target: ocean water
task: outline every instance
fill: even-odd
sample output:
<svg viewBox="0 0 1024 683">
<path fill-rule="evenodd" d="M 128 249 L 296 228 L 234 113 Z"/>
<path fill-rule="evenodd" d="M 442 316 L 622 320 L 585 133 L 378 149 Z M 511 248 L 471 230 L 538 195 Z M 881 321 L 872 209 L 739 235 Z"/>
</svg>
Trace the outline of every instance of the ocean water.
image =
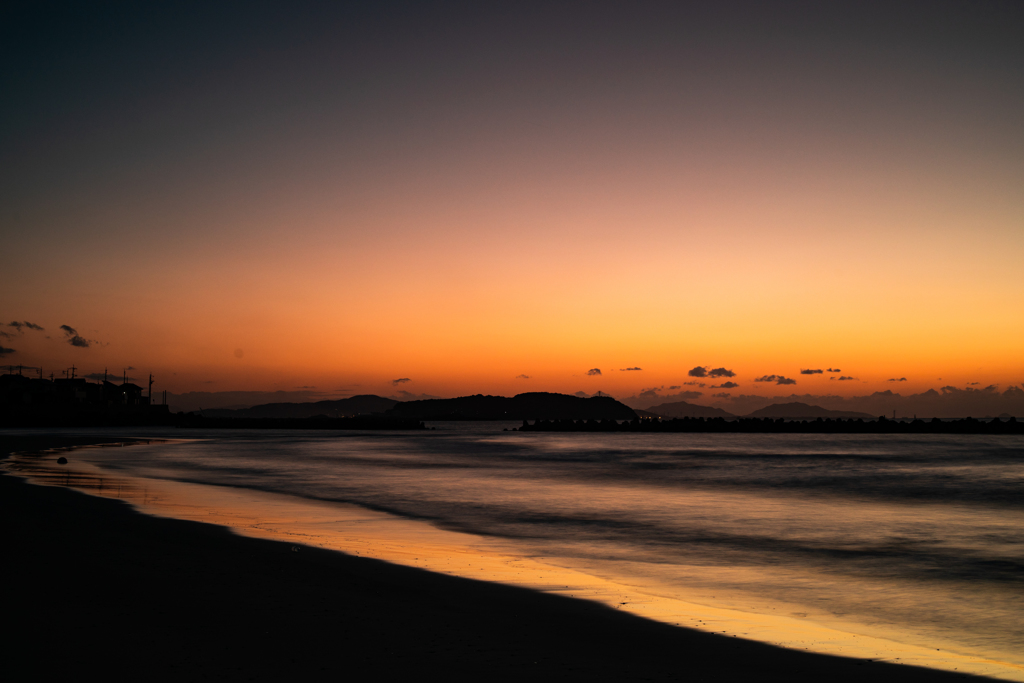
<svg viewBox="0 0 1024 683">
<path fill-rule="evenodd" d="M 231 432 L 145 432 L 145 436 L 169 436 L 184 441 L 90 452 L 88 460 L 107 473 L 282 494 L 323 504 L 349 504 L 449 531 L 495 541 L 509 552 L 600 577 L 653 596 L 679 597 L 695 604 L 804 620 L 847 633 L 869 635 L 998 663 L 988 674 L 1019 679 L 1024 671 L 1024 437 L 931 436 L 668 434 L 535 434 L 502 431 L 506 423 L 436 423 L 437 430 L 417 433 Z"/>
</svg>

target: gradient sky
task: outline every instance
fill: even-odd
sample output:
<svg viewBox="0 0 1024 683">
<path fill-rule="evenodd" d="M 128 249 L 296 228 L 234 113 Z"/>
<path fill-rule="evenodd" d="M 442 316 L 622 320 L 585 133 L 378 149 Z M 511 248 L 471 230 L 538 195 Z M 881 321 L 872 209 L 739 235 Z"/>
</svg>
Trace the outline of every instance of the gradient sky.
<svg viewBox="0 0 1024 683">
<path fill-rule="evenodd" d="M 1024 3 L 742 4 L 662 3 L 302 5 L 246 2 L 75 6 L 29 3 L 0 12 L 0 317 L 41 325 L 44 331 L 4 326 L 2 363 L 93 372 L 132 366 L 168 390 L 289 390 L 308 386 L 327 393 L 510 394 L 532 390 L 629 394 L 655 386 L 682 386 L 694 366 L 729 368 L 741 393 L 778 393 L 765 374 L 796 378 L 799 393 L 862 394 L 895 386 L 904 392 L 975 382 L 1006 387 L 1024 379 Z M 71 326 L 90 346 L 72 346 L 60 326 Z M 841 373 L 799 374 L 808 368 L 839 368 Z"/>
</svg>

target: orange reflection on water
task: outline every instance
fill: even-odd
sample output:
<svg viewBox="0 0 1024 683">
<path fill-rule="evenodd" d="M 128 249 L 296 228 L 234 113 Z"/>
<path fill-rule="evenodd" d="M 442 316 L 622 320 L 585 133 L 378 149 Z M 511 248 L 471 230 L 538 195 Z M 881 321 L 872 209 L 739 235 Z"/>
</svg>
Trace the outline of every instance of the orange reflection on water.
<svg viewBox="0 0 1024 683">
<path fill-rule="evenodd" d="M 580 561 L 526 553 L 511 542 L 441 529 L 426 522 L 402 518 L 349 504 L 318 501 L 274 493 L 114 474 L 84 459 L 90 446 L 64 465 L 57 464 L 58 451 L 12 457 L 5 466 L 8 470 L 37 484 L 67 487 L 103 497 L 124 500 L 146 514 L 221 525 L 246 536 L 324 548 L 466 578 L 504 583 L 594 601 L 662 622 L 774 644 L 793 649 L 964 672 L 1024 682 L 1024 667 L 998 658 L 956 652 L 954 644 L 936 642 L 927 647 L 908 643 L 908 636 L 893 628 L 815 621 L 815 616 L 791 611 L 793 606 L 779 603 L 779 614 L 767 614 L 763 604 L 755 608 L 736 596 L 712 597 L 665 584 L 625 562 L 606 562 L 599 567 Z"/>
</svg>

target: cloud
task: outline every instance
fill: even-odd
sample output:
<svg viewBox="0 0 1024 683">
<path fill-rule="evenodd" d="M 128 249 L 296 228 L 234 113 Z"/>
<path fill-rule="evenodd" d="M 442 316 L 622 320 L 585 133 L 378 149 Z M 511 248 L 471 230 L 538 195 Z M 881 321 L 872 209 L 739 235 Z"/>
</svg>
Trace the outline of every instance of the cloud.
<svg viewBox="0 0 1024 683">
<path fill-rule="evenodd" d="M 714 394 L 711 396 L 718 398 L 731 398 L 731 394 L 727 392 L 721 392 L 719 393 Z"/>
<path fill-rule="evenodd" d="M 16 328 L 20 333 L 23 328 L 33 330 L 40 331 L 44 331 L 43 327 L 33 323 L 26 321 L 19 322 L 17 321 L 13 321 L 7 326 Z"/>
<path fill-rule="evenodd" d="M 14 335 L 3 330 L 0 330 L 0 337 L 8 339 L 12 339 L 16 335 Z"/>
<path fill-rule="evenodd" d="M 709 371 L 708 376 L 712 378 L 727 377 L 734 377 L 736 373 L 723 367 L 722 367 L 720 368 L 716 368 Z"/>
<path fill-rule="evenodd" d="M 998 385 L 989 385 L 980 389 L 974 389 L 969 386 L 962 390 L 952 386 L 946 386 L 941 388 L 942 394 L 992 394 L 997 393 Z"/>
<path fill-rule="evenodd" d="M 306 385 L 302 386 L 296 387 L 296 389 L 303 389 L 307 390 L 312 389 L 316 389 L 316 386 L 309 386 Z"/>
<path fill-rule="evenodd" d="M 841 373 L 841 369 L 835 368 L 837 369 L 829 368 L 825 372 L 832 373 Z"/>
<path fill-rule="evenodd" d="M 890 382 L 903 382 L 907 381 L 907 378 L 903 377 L 899 378 L 891 378 L 886 381 Z"/>
<path fill-rule="evenodd" d="M 2 357 L 10 354 L 15 353 L 15 350 L 13 349 L 0 346 L 0 357 Z"/>
<path fill-rule="evenodd" d="M 677 385 L 673 385 L 668 387 L 668 390 L 677 390 L 681 388 L 681 386 Z"/>
<path fill-rule="evenodd" d="M 93 340 L 88 340 L 80 336 L 75 328 L 67 325 L 61 325 L 60 329 L 64 332 L 66 341 L 73 346 L 81 348 L 89 348 Z"/>
<path fill-rule="evenodd" d="M 532 378 L 528 375 L 524 374 L 520 374 L 515 377 L 517 379 L 529 379 Z"/>
<path fill-rule="evenodd" d="M 702 388 L 706 386 L 706 384 L 702 382 L 694 381 L 688 381 L 683 383 L 684 385 L 693 386 L 697 386 Z"/>
<path fill-rule="evenodd" d="M 422 400 L 438 399 L 442 397 L 426 394 L 414 394 L 408 391 L 400 390 L 397 396 L 391 396 L 390 398 L 401 401 Z"/>
<path fill-rule="evenodd" d="M 795 379 L 788 378 L 784 376 L 772 374 L 774 375 L 766 375 L 755 379 L 755 382 L 774 382 L 779 385 L 794 385 L 797 383 Z"/>
<path fill-rule="evenodd" d="M 83 378 L 97 381 L 101 381 L 105 379 L 112 381 L 113 380 L 118 379 L 114 373 L 103 373 L 96 372 L 85 375 L 82 375 Z M 122 374 L 123 381 L 133 381 L 137 378 L 130 376 L 126 377 Z"/>
<path fill-rule="evenodd" d="M 397 385 L 410 382 L 412 380 L 409 378 L 397 378 L 399 379 L 395 379 L 391 380 L 392 385 Z"/>
<path fill-rule="evenodd" d="M 969 381 L 968 386 L 975 386 L 979 384 L 979 382 L 970 382 Z"/>
<path fill-rule="evenodd" d="M 824 370 L 820 369 L 801 369 L 799 374 L 807 375 L 822 374 Z"/>
<path fill-rule="evenodd" d="M 692 377 L 697 377 L 702 378 L 707 377 L 707 368 L 699 366 L 692 368 L 687 374 Z"/>
<path fill-rule="evenodd" d="M 619 370 L 625 372 L 638 371 L 642 371 L 642 368 L 638 367 L 632 367 L 628 368 L 621 369 Z"/>
<path fill-rule="evenodd" d="M 858 378 L 850 376 L 841 376 L 837 379 L 840 381 L 856 381 L 859 379 Z"/>
<path fill-rule="evenodd" d="M 740 385 L 731 381 L 727 381 L 719 385 L 712 385 L 711 389 L 712 388 L 720 388 L 729 389 L 739 387 Z"/>
<path fill-rule="evenodd" d="M 601 370 L 597 368 L 594 368 L 587 371 L 585 375 L 592 376 L 598 376 L 602 375 L 602 374 Z"/>
</svg>

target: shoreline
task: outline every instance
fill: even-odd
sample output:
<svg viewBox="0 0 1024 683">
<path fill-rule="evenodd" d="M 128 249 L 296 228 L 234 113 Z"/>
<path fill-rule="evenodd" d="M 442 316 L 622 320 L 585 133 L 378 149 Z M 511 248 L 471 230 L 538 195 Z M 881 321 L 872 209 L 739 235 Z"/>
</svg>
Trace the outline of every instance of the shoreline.
<svg viewBox="0 0 1024 683">
<path fill-rule="evenodd" d="M 5 474 L 0 479 L 5 514 L 17 522 L 10 531 L 9 584 L 22 587 L 5 599 L 15 623 L 22 624 L 11 649 L 24 664 L 39 658 L 74 671 L 113 646 L 126 671 L 145 665 L 148 677 L 278 678 L 285 675 L 322 677 L 333 671 L 404 675 L 438 671 L 450 677 L 648 679 L 666 680 L 695 675 L 730 680 L 757 678 L 860 680 L 866 675 L 887 680 L 949 680 L 965 678 L 964 674 L 802 652 L 655 622 L 591 602 L 499 584 L 471 580 L 307 546 L 293 553 L 291 544 L 239 536 L 224 527 L 144 515 L 123 503 L 62 488 L 35 486 Z M 103 442 L 101 437 L 62 438 L 0 436 L 0 453 Z M 167 662 L 167 668 L 151 673 L 153 662 Z"/>
</svg>

